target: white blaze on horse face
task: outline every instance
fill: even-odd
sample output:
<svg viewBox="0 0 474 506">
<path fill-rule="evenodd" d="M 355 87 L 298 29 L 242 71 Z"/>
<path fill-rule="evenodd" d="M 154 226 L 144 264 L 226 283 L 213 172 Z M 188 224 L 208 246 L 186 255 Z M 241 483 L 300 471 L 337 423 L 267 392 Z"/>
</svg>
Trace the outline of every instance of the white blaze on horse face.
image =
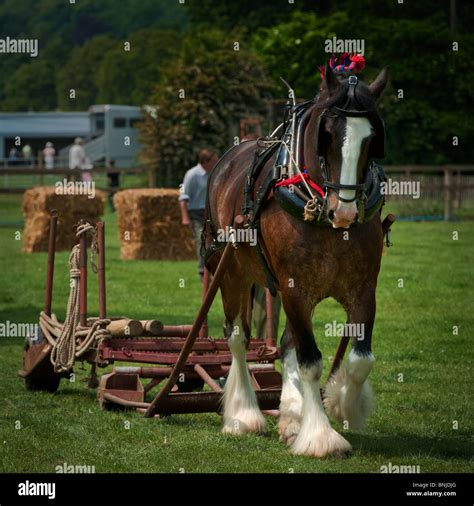
<svg viewBox="0 0 474 506">
<path fill-rule="evenodd" d="M 342 159 L 340 183 L 344 185 L 353 185 L 357 184 L 357 169 L 363 140 L 367 138 L 371 133 L 371 126 L 368 118 L 356 117 L 346 117 L 346 129 L 342 149 Z M 339 211 L 340 218 L 344 221 L 350 221 L 350 218 L 354 219 L 357 212 L 357 207 L 356 202 L 340 202 L 335 212 L 335 225 L 337 225 L 337 216 Z M 340 197 L 347 199 L 353 199 L 355 196 L 355 190 L 343 190 L 339 192 Z"/>
</svg>

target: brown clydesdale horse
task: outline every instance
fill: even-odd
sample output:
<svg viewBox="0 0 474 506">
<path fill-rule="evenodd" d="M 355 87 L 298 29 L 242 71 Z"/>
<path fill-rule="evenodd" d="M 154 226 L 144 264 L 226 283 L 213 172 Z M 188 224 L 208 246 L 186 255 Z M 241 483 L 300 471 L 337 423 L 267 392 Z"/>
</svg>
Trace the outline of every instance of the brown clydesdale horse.
<svg viewBox="0 0 474 506">
<path fill-rule="evenodd" d="M 277 281 L 287 321 L 281 344 L 283 376 L 279 426 L 280 438 L 289 445 L 294 453 L 320 457 L 330 454 L 343 454 L 352 450 L 349 442 L 331 427 L 324 409 L 335 418 L 353 428 L 360 426 L 369 414 L 372 404 L 371 388 L 366 380 L 375 361 L 370 348 L 376 308 L 375 294 L 382 253 L 383 235 L 379 212 L 368 222 L 356 225 L 358 208 L 355 199 L 356 187 L 364 178 L 373 148 L 377 144 L 376 103 L 387 83 L 387 69 L 383 70 L 369 86 L 358 82 L 355 101 L 365 113 L 352 115 L 327 114 L 341 109 L 331 106 L 344 103 L 348 89 L 348 79 L 340 81 L 327 64 L 318 99 L 311 106 L 311 115 L 304 132 L 304 163 L 312 180 L 325 187 L 328 193 L 326 217 L 330 226 L 312 226 L 282 210 L 274 198 L 269 198 L 261 214 L 261 240 L 267 262 Z M 253 247 L 248 244 L 240 244 L 221 285 L 228 339 L 233 358 L 224 393 L 224 433 L 261 432 L 264 428 L 264 418 L 258 406 L 245 361 L 246 346 L 250 335 L 247 309 L 252 283 L 266 284 L 264 271 Z M 321 353 L 315 341 L 312 328 L 312 314 L 319 301 L 332 296 L 347 312 L 348 323 L 361 324 L 365 335 L 352 339 L 352 349 L 347 361 L 332 377 L 325 388 L 324 405 L 320 395 L 320 382 L 323 366 Z M 210 174 L 208 186 L 208 218 L 216 229 L 225 229 L 242 208 L 244 180 L 257 148 L 256 141 L 246 141 L 226 153 Z M 274 155 L 266 164 L 256 184 L 256 188 L 271 169 L 275 159 Z M 207 263 L 211 271 L 215 271 L 221 252 L 216 252 Z M 324 181 L 320 168 L 321 155 L 325 162 L 328 181 Z M 206 233 L 206 246 L 211 244 L 209 226 Z M 324 111 L 324 122 L 319 121 Z"/>
</svg>

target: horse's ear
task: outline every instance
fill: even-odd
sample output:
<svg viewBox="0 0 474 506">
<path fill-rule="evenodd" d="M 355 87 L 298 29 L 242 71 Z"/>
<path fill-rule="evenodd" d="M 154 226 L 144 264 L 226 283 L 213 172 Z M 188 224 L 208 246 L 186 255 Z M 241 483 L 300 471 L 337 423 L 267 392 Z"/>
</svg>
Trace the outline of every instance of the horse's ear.
<svg viewBox="0 0 474 506">
<path fill-rule="evenodd" d="M 328 61 L 325 65 L 324 76 L 324 84 L 325 84 L 330 95 L 331 95 L 339 88 L 340 84 L 340 83 L 332 69 Z"/>
<path fill-rule="evenodd" d="M 374 98 L 377 100 L 379 99 L 388 82 L 388 68 L 386 65 L 381 71 L 375 80 L 369 85 L 369 89 Z"/>
</svg>

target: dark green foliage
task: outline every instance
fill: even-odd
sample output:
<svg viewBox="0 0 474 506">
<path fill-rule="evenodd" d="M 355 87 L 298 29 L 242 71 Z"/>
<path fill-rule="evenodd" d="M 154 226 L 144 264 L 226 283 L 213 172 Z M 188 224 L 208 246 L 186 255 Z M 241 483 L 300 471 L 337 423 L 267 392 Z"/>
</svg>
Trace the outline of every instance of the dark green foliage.
<svg viewBox="0 0 474 506">
<path fill-rule="evenodd" d="M 53 88 L 57 87 L 59 96 L 49 91 L 50 79 L 37 87 L 48 89 L 48 97 L 33 96 L 28 92 L 16 92 L 23 83 L 25 74 L 32 76 L 38 67 L 24 69 L 19 77 L 16 72 L 20 66 L 32 64 L 36 60 L 28 55 L 0 54 L 0 107 L 4 110 L 51 110 L 59 107 L 69 110 L 81 110 L 96 102 L 98 93 L 97 82 L 98 65 L 108 49 L 105 41 L 116 40 L 116 44 L 123 48 L 123 41 L 140 36 L 138 30 L 145 28 L 183 30 L 187 24 L 185 8 L 180 3 L 167 0 L 100 0 L 76 0 L 75 4 L 70 4 L 68 0 L 63 1 L 49 0 L 3 0 L 0 4 L 0 38 L 37 38 L 39 43 L 39 54 L 36 59 L 52 70 Z M 105 72 L 104 83 L 105 89 L 101 95 L 105 102 L 110 102 L 107 95 L 107 87 L 113 82 L 111 94 L 116 103 L 130 103 L 130 85 L 135 86 L 134 93 L 140 99 L 150 91 L 150 85 L 143 82 L 143 71 L 137 80 L 130 79 L 130 64 L 125 71 L 109 77 L 112 71 Z M 141 59 L 140 66 L 151 66 L 150 80 L 158 80 L 158 75 L 148 52 L 145 60 Z M 69 88 L 78 88 L 78 98 L 76 102 L 69 100 Z M 118 95 L 116 90 L 122 86 L 127 94 Z M 71 83 L 75 71 L 78 79 L 75 87 Z M 153 60 L 161 61 L 159 53 Z"/>
<path fill-rule="evenodd" d="M 386 63 L 390 68 L 390 80 L 381 107 L 387 126 L 388 144 L 386 163 L 469 163 L 474 156 L 472 113 L 474 70 L 472 64 L 474 11 L 468 1 L 456 0 L 456 17 L 450 14 L 450 2 L 435 0 L 399 3 L 393 0 L 297 0 L 292 4 L 285 0 L 188 0 L 183 4 L 173 0 L 101 0 L 76 0 L 75 4 L 50 0 L 3 0 L 0 6 L 0 36 L 35 38 L 39 39 L 39 57 L 10 54 L 0 56 L 0 109 L 5 110 L 84 110 L 96 102 L 134 105 L 172 103 L 176 87 L 198 89 L 199 93 L 187 97 L 176 110 L 180 124 L 170 129 L 180 136 L 191 137 L 197 143 L 211 144 L 222 150 L 236 132 L 237 119 L 241 114 L 253 115 L 263 111 L 260 99 L 250 100 L 242 90 L 222 87 L 206 96 L 207 78 L 213 87 L 219 82 L 220 66 L 203 52 L 225 52 L 233 41 L 240 42 L 239 70 L 245 68 L 246 60 L 263 75 L 258 60 L 270 77 L 269 88 L 274 99 L 286 99 L 286 90 L 278 78 L 282 75 L 293 85 L 299 98 L 311 98 L 317 93 L 320 81 L 318 67 L 329 57 L 324 51 L 324 41 L 335 36 L 340 39 L 364 39 L 367 66 L 361 77 L 368 83 Z M 197 145 L 193 143 L 190 156 L 185 158 L 173 143 L 159 149 L 170 152 L 164 180 L 173 185 L 194 155 Z M 147 138 L 146 158 L 157 161 L 157 141 Z M 185 29 L 187 45 L 175 62 Z M 234 65 L 225 64 L 225 71 L 232 77 Z M 196 66 L 206 69 L 205 76 L 195 74 Z M 246 81 L 249 91 L 253 86 L 251 72 Z M 131 42 L 131 52 L 124 51 L 124 41 Z M 212 116 L 203 127 L 198 118 Z M 69 99 L 69 91 L 76 89 L 76 100 Z M 459 51 L 452 51 L 453 40 L 459 43 Z M 236 28 L 232 40 L 223 36 Z M 453 136 L 459 137 L 459 147 L 453 146 Z M 227 110 L 227 102 L 235 104 L 232 112 Z M 174 107 L 161 115 L 173 115 Z"/>
<path fill-rule="evenodd" d="M 161 68 L 166 65 L 177 51 L 180 41 L 176 32 L 159 30 L 152 28 L 147 28 L 133 33 L 125 41 L 130 43 L 130 51 L 124 51 L 124 41 L 117 42 L 114 47 L 106 53 L 96 74 L 98 92 L 96 98 L 96 103 L 109 103 L 140 106 L 147 102 L 154 86 L 161 79 Z"/>
<path fill-rule="evenodd" d="M 6 97 L 3 107 L 7 110 L 13 110 L 17 109 L 24 110 L 50 110 L 55 107 L 56 97 L 54 73 L 54 69 L 49 61 L 33 60 L 31 63 L 23 64 L 12 74 L 5 86 Z"/>
<path fill-rule="evenodd" d="M 340 0 L 294 0 L 292 4 L 287 0 L 239 0 L 234 1 L 212 0 L 186 0 L 186 9 L 189 15 L 191 25 L 216 28 L 227 30 L 231 29 L 238 25 L 245 26 L 250 32 L 262 26 L 266 27 L 284 21 L 296 11 L 311 11 L 320 14 L 328 13 L 331 5 L 333 9 L 344 2 Z"/>
<path fill-rule="evenodd" d="M 263 115 L 266 111 L 265 95 L 269 88 L 265 73 L 259 61 L 244 47 L 234 50 L 235 42 L 242 39 L 238 33 L 226 35 L 216 30 L 209 30 L 200 35 L 190 35 L 184 40 L 181 55 L 163 71 L 163 82 L 158 84 L 148 103 L 156 107 L 156 115 L 148 115 L 142 127 L 142 139 L 145 145 L 143 159 L 158 168 L 157 174 L 159 186 L 176 186 L 181 182 L 184 172 L 196 163 L 196 154 L 199 148 L 209 146 L 221 153 L 232 144 L 233 136 L 238 136 L 239 120 L 247 116 Z"/>
<path fill-rule="evenodd" d="M 312 98 L 318 91 L 320 80 L 318 68 L 330 56 L 324 52 L 324 41 L 335 36 L 340 39 L 364 39 L 367 66 L 360 77 L 369 83 L 385 65 L 389 65 L 390 79 L 381 107 L 386 123 L 388 138 L 387 163 L 418 163 L 422 164 L 469 163 L 474 157 L 474 147 L 468 140 L 473 137 L 474 128 L 467 118 L 473 113 L 467 114 L 466 104 L 473 104 L 474 88 L 468 84 L 474 81 L 474 68 L 467 63 L 474 47 L 474 36 L 464 33 L 450 34 L 446 12 L 423 11 L 425 15 L 409 19 L 407 15 L 389 18 L 379 9 L 372 9 L 373 15 L 356 17 L 352 1 L 347 1 L 348 9 L 322 18 L 310 13 L 296 13 L 288 20 L 278 25 L 258 30 L 252 37 L 253 50 L 260 56 L 276 84 L 282 73 L 294 87 L 299 97 Z M 459 136 L 459 147 L 452 147 L 452 136 Z M 453 40 L 459 42 L 459 51 L 452 51 Z M 398 97 L 403 91 L 403 98 Z"/>
<path fill-rule="evenodd" d="M 98 73 L 107 52 L 120 44 L 108 36 L 104 35 L 99 35 L 91 39 L 82 46 L 73 50 L 67 63 L 58 73 L 57 82 L 57 94 L 58 106 L 63 110 L 85 110 L 96 101 L 96 97 L 98 93 Z M 72 100 L 69 95 L 70 89 L 74 89 L 76 94 L 76 98 Z"/>
</svg>

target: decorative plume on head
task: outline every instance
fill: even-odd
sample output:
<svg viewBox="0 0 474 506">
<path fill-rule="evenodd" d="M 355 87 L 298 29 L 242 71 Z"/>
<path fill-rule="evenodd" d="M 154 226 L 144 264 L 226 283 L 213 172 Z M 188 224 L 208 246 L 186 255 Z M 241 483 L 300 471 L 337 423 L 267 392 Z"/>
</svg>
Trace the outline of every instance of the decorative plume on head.
<svg viewBox="0 0 474 506">
<path fill-rule="evenodd" d="M 365 60 L 363 56 L 355 53 L 351 55 L 345 51 L 338 59 L 333 53 L 329 60 L 329 64 L 332 70 L 336 74 L 342 75 L 353 74 L 358 73 L 364 69 L 365 65 Z M 321 78 L 324 79 L 324 65 L 319 68 L 321 74 Z"/>
</svg>

